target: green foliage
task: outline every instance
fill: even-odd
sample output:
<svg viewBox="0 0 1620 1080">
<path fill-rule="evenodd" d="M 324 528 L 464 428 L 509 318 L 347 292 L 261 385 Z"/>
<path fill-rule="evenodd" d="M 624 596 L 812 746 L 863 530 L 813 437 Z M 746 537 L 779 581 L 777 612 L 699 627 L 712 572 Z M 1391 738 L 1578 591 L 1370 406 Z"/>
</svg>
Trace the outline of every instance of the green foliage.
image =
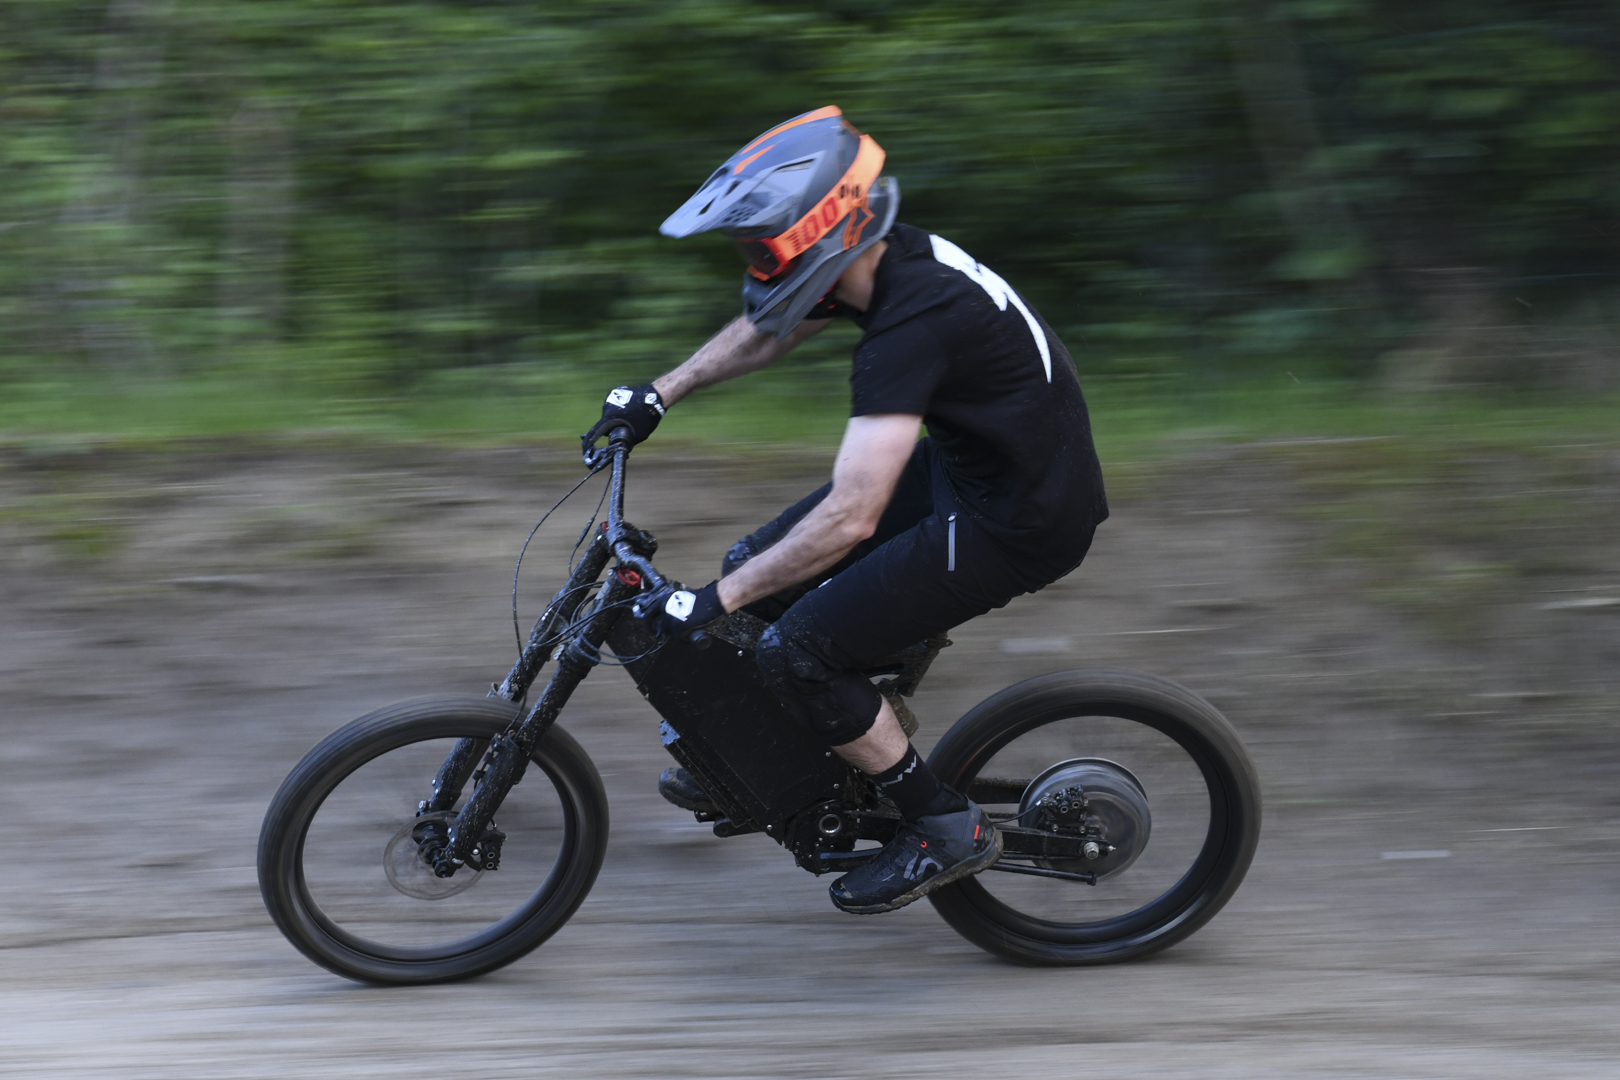
<svg viewBox="0 0 1620 1080">
<path fill-rule="evenodd" d="M 1580 309 L 1605 325 L 1620 266 L 1620 8 L 1591 1 L 1208 0 L 805 3 L 800 0 L 629 0 L 522 4 L 501 0 L 101 0 L 11 0 L 0 15 L 0 384 L 40 397 L 42 386 L 92 378 L 92 396 L 146 377 L 182 377 L 231 395 L 271 380 L 314 402 L 413 394 L 429 406 L 450 387 L 595 383 L 650 374 L 675 362 L 736 310 L 739 264 L 719 237 L 677 243 L 656 236 L 656 225 L 736 146 L 784 117 L 834 101 L 885 146 L 911 222 L 947 234 L 1006 276 L 1060 328 L 1087 374 L 1188 375 L 1192 387 L 1270 365 L 1365 376 L 1388 347 L 1453 317 L 1457 267 L 1468 267 L 1474 306 L 1535 322 Z M 784 378 L 831 401 L 843 376 L 826 349 Z"/>
</svg>

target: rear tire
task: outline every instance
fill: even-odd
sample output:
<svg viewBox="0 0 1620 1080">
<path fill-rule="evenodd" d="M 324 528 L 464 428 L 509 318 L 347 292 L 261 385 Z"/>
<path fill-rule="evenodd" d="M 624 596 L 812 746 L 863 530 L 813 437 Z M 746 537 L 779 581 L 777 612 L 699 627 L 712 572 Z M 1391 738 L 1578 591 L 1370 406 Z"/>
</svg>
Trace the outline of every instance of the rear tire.
<svg viewBox="0 0 1620 1080">
<path fill-rule="evenodd" d="M 587 895 L 602 865 L 608 837 L 608 805 L 601 779 L 583 748 L 561 728 L 554 725 L 537 746 L 522 781 L 507 798 L 514 814 L 519 797 L 544 804 L 551 826 L 550 865 L 525 868 L 540 882 L 533 892 L 514 901 L 512 911 L 483 930 L 441 942 L 390 944 L 368 939 L 324 911 L 310 887 L 305 848 L 312 823 L 337 787 L 371 762 L 415 744 L 469 738 L 486 740 L 507 728 L 513 717 L 512 703 L 490 699 L 447 699 L 405 703 L 380 709 L 341 728 L 315 747 L 285 780 L 266 813 L 259 842 L 258 868 L 261 891 L 269 914 L 290 942 L 314 962 L 350 979 L 380 984 L 426 984 L 470 978 L 509 964 L 539 946 L 567 921 Z M 411 820 L 416 800 L 429 794 L 432 757 L 418 754 L 427 766 L 363 804 L 372 816 L 339 823 L 330 833 L 358 852 L 350 876 L 372 892 L 335 893 L 356 915 L 357 925 L 369 925 L 369 917 L 353 897 L 375 895 L 417 918 L 402 924 L 413 930 L 453 905 L 412 904 L 387 889 L 380 843 Z M 504 885 L 524 870 L 513 866 L 512 840 L 499 868 L 485 876 Z"/>
<path fill-rule="evenodd" d="M 1206 700 L 1169 680 L 1127 671 L 1092 669 L 1055 673 L 1027 680 L 993 695 L 959 720 L 933 749 L 928 762 L 941 780 L 965 792 L 995 755 L 1052 724 L 1102 717 L 1116 731 L 1136 731 L 1190 760 L 1182 774 L 1201 778 L 1208 797 L 1207 829 L 1190 841 L 1185 872 L 1178 869 L 1132 910 L 1113 913 L 1104 918 L 1049 918 L 1030 913 L 993 895 L 984 882 L 1010 876 L 991 871 L 937 890 L 928 897 L 949 925 L 978 946 L 1018 964 L 1068 966 L 1114 963 L 1140 958 L 1181 941 L 1211 919 L 1235 893 L 1251 863 L 1259 838 L 1261 815 L 1260 785 L 1252 762 L 1229 722 Z M 1089 895 L 1090 886 L 1050 880 L 1041 884 L 1054 895 L 1093 900 L 1116 882 L 1103 882 Z M 1127 870 L 1118 881 L 1139 871 Z"/>
</svg>

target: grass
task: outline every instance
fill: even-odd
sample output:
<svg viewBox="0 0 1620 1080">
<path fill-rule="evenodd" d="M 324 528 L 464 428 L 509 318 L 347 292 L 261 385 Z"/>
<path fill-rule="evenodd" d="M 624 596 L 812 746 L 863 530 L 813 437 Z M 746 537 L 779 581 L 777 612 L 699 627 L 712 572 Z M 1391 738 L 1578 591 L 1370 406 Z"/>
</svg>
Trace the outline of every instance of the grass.
<svg viewBox="0 0 1620 1080">
<path fill-rule="evenodd" d="M 593 370 L 469 369 L 437 374 L 406 394 L 364 393 L 320 382 L 228 373 L 179 378 L 80 378 L 7 383 L 0 387 L 0 445 L 42 451 L 108 446 L 157 448 L 197 440 L 299 440 L 315 437 L 344 441 L 421 442 L 468 446 L 552 442 L 567 446 L 594 419 L 609 379 Z M 1365 384 L 1288 377 L 1210 381 L 1088 378 L 1085 383 L 1098 445 L 1106 465 L 1161 458 L 1200 444 L 1331 438 L 1436 438 L 1503 447 L 1620 439 L 1620 396 L 1580 399 L 1568 396 L 1446 393 L 1393 397 Z M 659 442 L 695 447 L 756 443 L 835 445 L 843 429 L 848 402 L 842 367 L 824 362 L 784 365 L 695 395 L 679 407 L 660 431 Z"/>
</svg>

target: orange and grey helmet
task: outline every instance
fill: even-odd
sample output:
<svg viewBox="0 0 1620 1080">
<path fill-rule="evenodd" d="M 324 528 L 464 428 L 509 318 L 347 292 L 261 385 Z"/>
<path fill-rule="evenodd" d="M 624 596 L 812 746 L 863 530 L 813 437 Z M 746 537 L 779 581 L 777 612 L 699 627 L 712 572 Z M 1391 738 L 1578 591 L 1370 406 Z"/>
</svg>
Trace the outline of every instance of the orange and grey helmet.
<svg viewBox="0 0 1620 1080">
<path fill-rule="evenodd" d="M 735 153 L 659 229 L 665 236 L 684 237 L 715 230 L 733 238 L 748 264 L 743 286 L 744 313 L 757 330 L 784 338 L 828 295 L 849 264 L 891 230 L 900 204 L 897 181 L 880 175 L 885 155 L 874 139 L 855 130 L 834 105 L 801 115 L 764 133 Z"/>
</svg>

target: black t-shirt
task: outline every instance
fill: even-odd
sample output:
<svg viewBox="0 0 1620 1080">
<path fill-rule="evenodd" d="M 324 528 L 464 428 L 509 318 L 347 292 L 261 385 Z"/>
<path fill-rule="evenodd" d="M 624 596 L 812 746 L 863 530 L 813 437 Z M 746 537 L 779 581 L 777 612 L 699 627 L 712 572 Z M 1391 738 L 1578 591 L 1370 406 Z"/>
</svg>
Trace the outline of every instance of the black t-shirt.
<svg viewBox="0 0 1620 1080">
<path fill-rule="evenodd" d="M 877 268 L 871 306 L 854 320 L 866 333 L 855 349 L 852 376 L 852 416 L 892 413 L 921 414 L 944 459 L 947 478 L 962 509 L 977 516 L 999 539 L 1037 559 L 1062 564 L 1070 537 L 1089 531 L 1109 514 L 1086 407 L 1072 359 L 1041 317 L 999 277 L 947 240 L 898 223 L 886 237 L 888 247 Z"/>
</svg>

